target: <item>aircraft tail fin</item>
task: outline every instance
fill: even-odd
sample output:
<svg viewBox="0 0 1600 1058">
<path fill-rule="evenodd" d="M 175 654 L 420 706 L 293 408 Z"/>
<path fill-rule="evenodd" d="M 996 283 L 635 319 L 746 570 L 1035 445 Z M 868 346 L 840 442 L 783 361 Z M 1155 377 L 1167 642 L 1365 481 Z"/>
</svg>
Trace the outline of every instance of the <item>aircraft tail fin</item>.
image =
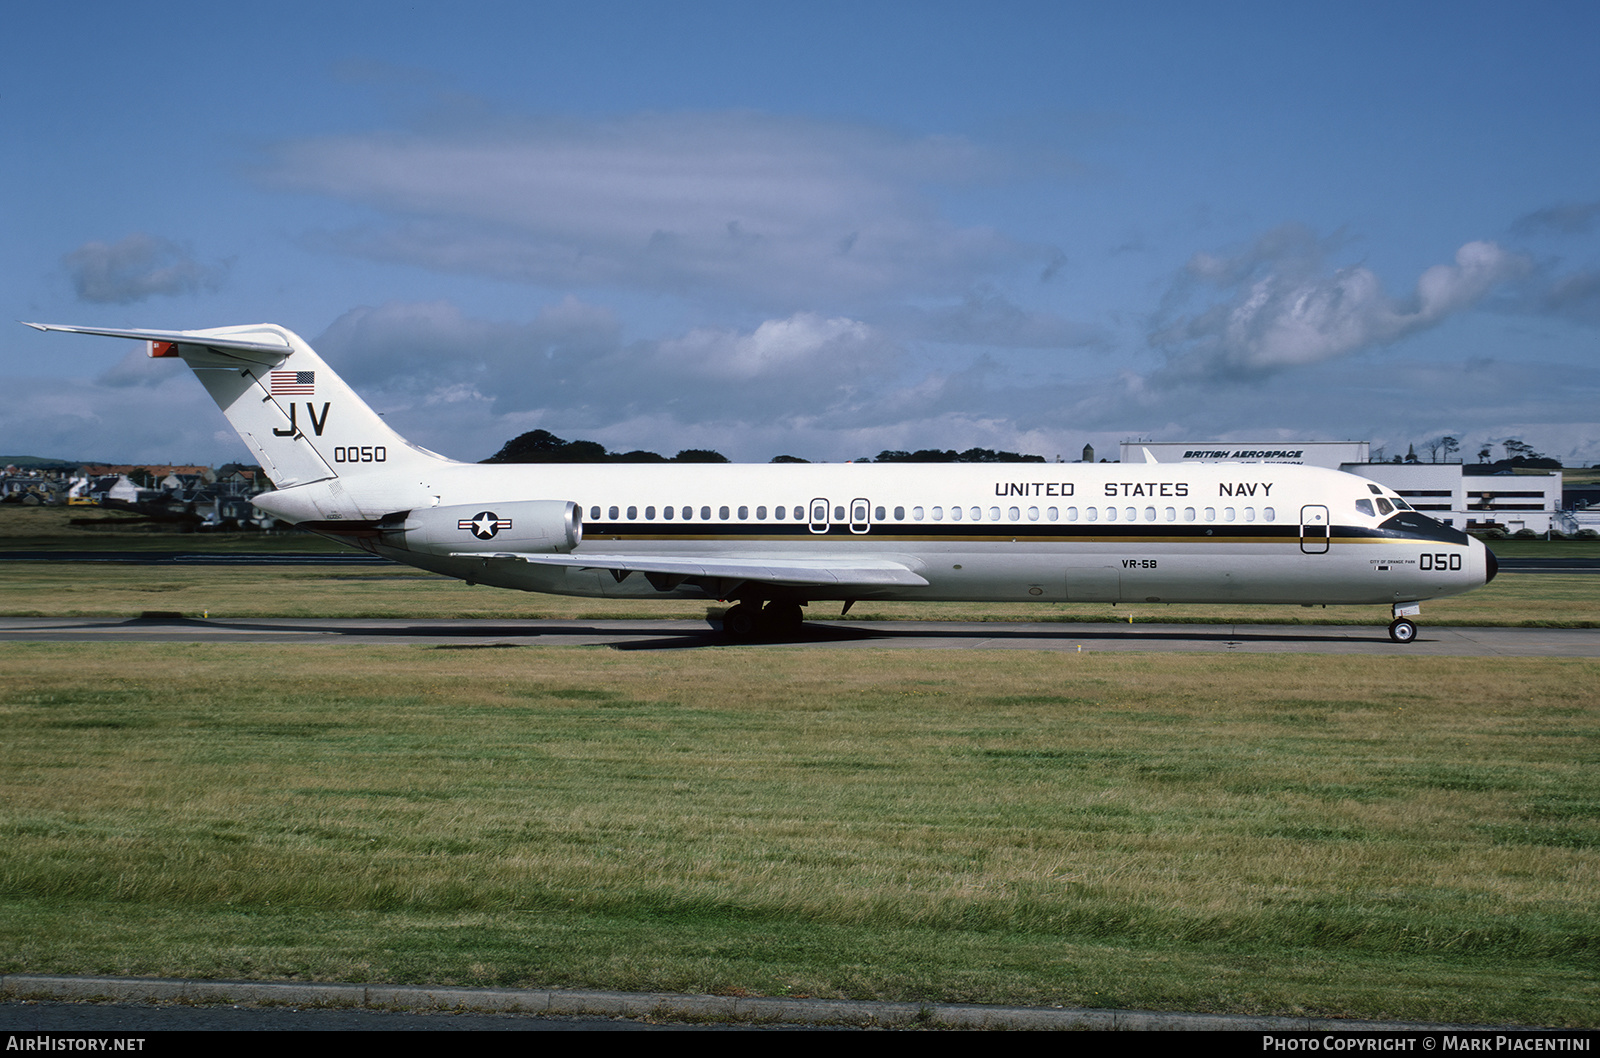
<svg viewBox="0 0 1600 1058">
<path fill-rule="evenodd" d="M 145 340 L 152 357 L 180 357 L 196 374 L 279 491 L 325 481 L 329 492 L 340 497 L 364 477 L 412 480 L 451 460 L 406 441 L 371 410 L 301 337 L 284 328 L 267 324 L 188 331 L 161 331 L 26 324 L 37 329 Z M 397 496 L 354 504 L 355 508 L 403 506 Z"/>
</svg>

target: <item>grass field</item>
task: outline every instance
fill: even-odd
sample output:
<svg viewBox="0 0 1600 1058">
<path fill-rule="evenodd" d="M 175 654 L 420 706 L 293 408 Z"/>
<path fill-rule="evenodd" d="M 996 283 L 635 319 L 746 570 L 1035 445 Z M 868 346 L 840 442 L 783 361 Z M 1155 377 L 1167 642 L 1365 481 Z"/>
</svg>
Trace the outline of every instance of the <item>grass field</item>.
<svg viewBox="0 0 1600 1058">
<path fill-rule="evenodd" d="M 594 648 L 6 644 L 0 647 L 0 971 L 453 983 L 915 999 L 1575 1026 L 1600 1026 L 1600 664 L 1580 660 L 770 651 L 620 652 Z M 0 563 L 0 613 L 129 616 L 153 609 L 215 616 L 701 617 L 706 603 L 576 600 L 474 587 L 399 567 L 219 568 Z M 1386 608 L 857 604 L 851 619 L 1325 621 L 1387 624 Z M 1503 574 L 1483 591 L 1423 605 L 1425 623 L 1600 627 L 1600 577 Z"/>
<path fill-rule="evenodd" d="M 0 753 L 0 970 L 588 987 L 1049 1004 L 1580 1026 L 1600 1025 L 1600 707 L 1593 691 L 1600 665 L 1572 660 L 1181 656 L 771 651 L 636 653 L 598 649 L 7 645 L 0 708 L 7 735 Z"/>
</svg>

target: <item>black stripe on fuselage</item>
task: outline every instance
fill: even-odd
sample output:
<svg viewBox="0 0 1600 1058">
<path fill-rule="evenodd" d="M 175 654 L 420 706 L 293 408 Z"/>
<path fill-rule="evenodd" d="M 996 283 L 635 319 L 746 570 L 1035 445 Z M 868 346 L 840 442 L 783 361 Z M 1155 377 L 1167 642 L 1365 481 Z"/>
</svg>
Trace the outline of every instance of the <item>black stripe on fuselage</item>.
<svg viewBox="0 0 1600 1058">
<path fill-rule="evenodd" d="M 675 523 L 659 522 L 642 523 L 588 522 L 584 529 L 584 542 L 621 541 L 700 541 L 802 543 L 819 539 L 917 543 L 946 542 L 1008 543 L 1026 541 L 1045 543 L 1107 542 L 1126 543 L 1221 542 L 1236 543 L 1300 543 L 1301 527 L 1297 524 L 1198 524 L 1194 525 L 1093 523 L 1063 524 L 959 523 L 936 525 L 874 524 L 865 532 L 852 531 L 848 525 L 832 525 L 824 532 L 811 532 L 805 523 L 749 524 L 692 521 Z M 1333 542 L 1381 542 L 1401 539 L 1445 539 L 1385 529 L 1337 526 L 1332 529 Z"/>
</svg>

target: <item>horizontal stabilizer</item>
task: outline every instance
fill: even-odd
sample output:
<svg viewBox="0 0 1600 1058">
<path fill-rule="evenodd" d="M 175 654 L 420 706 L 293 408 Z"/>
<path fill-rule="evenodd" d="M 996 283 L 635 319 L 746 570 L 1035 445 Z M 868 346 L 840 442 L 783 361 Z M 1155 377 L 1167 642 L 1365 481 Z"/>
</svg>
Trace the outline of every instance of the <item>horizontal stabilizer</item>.
<svg viewBox="0 0 1600 1058">
<path fill-rule="evenodd" d="M 74 333 L 123 338 L 207 349 L 227 360 L 236 360 L 244 363 L 270 365 L 279 363 L 290 355 L 294 348 L 287 339 L 272 329 L 241 327 L 223 328 L 212 331 L 177 331 L 95 328 L 91 327 L 24 323 L 35 330 Z"/>
<path fill-rule="evenodd" d="M 866 556 L 843 557 L 831 560 L 735 558 L 690 558 L 634 555 L 501 553 L 458 553 L 451 557 L 518 560 L 540 565 L 605 570 L 621 576 L 634 572 L 688 578 L 711 578 L 743 580 L 783 586 L 809 586 L 877 588 L 886 586 L 921 587 L 929 583 L 903 562 Z"/>
</svg>

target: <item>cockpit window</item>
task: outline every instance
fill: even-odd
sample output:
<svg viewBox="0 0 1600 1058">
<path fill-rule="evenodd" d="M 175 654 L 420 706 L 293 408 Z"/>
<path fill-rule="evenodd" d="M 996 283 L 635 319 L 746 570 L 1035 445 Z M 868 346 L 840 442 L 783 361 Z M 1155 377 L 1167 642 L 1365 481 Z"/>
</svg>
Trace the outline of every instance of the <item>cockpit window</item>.
<svg viewBox="0 0 1600 1058">
<path fill-rule="evenodd" d="M 1380 514 L 1385 515 L 1392 513 L 1393 507 L 1389 501 L 1380 496 L 1375 501 Z"/>
<path fill-rule="evenodd" d="M 1367 499 L 1364 498 L 1355 500 L 1355 508 L 1361 513 L 1370 517 L 1375 516 L 1374 508 L 1372 502 Z"/>
<path fill-rule="evenodd" d="M 1381 495 L 1381 489 L 1376 485 L 1372 484 L 1368 484 L 1369 491 L 1374 495 Z"/>
<path fill-rule="evenodd" d="M 1395 507 L 1399 510 L 1412 510 L 1413 508 L 1405 501 L 1395 497 L 1392 501 Z"/>
</svg>

